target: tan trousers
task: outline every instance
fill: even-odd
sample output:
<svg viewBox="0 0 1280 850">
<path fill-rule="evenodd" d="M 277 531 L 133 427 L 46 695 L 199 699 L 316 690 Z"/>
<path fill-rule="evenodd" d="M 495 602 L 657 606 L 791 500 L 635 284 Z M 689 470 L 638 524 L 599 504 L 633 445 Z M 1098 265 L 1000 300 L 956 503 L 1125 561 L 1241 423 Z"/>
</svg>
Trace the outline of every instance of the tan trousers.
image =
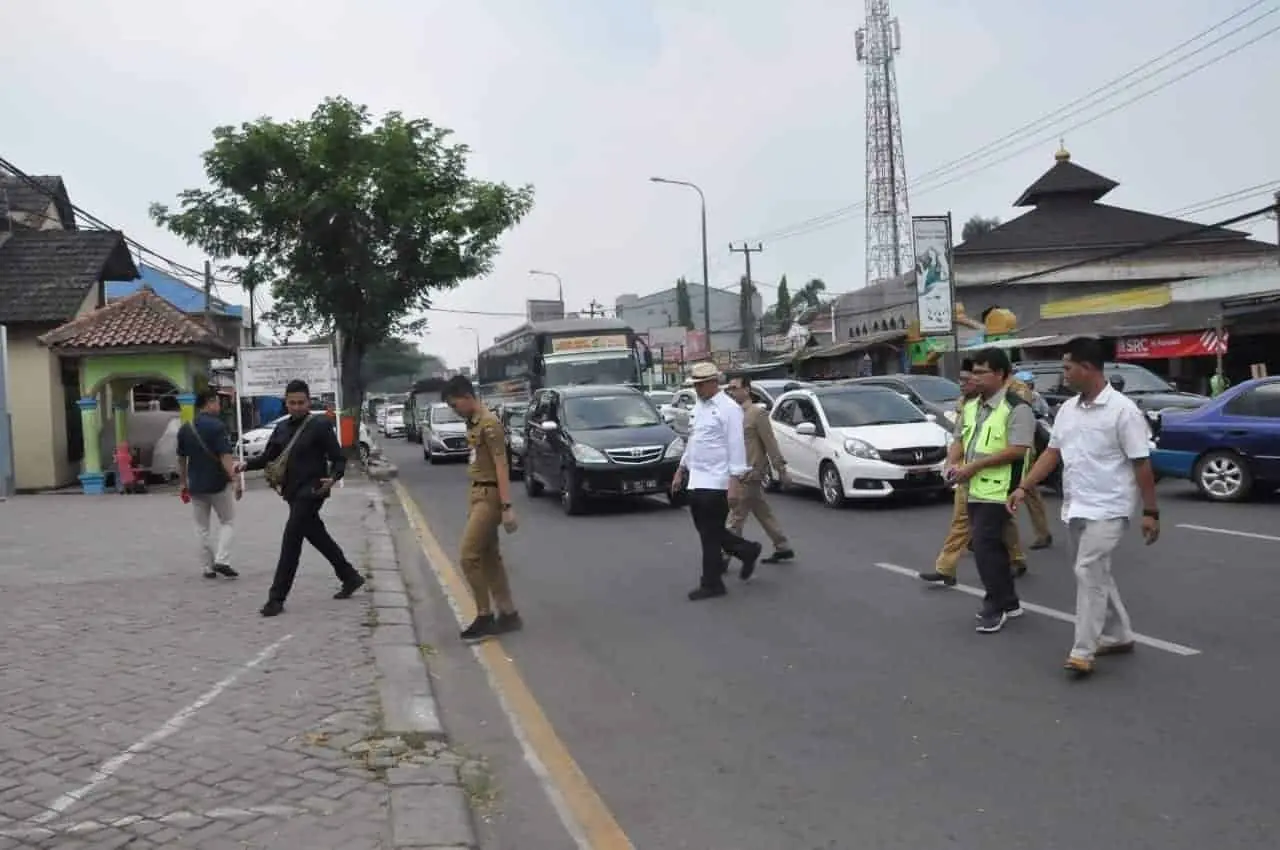
<svg viewBox="0 0 1280 850">
<path fill-rule="evenodd" d="M 729 503 L 730 511 L 726 526 L 740 537 L 749 515 L 753 514 L 771 541 L 775 549 L 784 550 L 788 548 L 788 540 L 766 499 L 763 482 L 758 480 L 750 480 L 742 485 L 741 495 L 736 499 L 731 499 Z"/>
<path fill-rule="evenodd" d="M 235 500 L 233 486 L 229 484 L 222 491 L 212 494 L 191 494 L 191 501 L 197 532 L 202 565 L 207 572 L 217 565 L 231 566 L 231 547 L 234 535 Z M 214 538 L 211 528 L 211 517 L 216 514 L 219 525 L 215 549 Z"/>
<path fill-rule="evenodd" d="M 968 488 L 964 484 L 955 488 L 952 520 L 941 550 L 936 561 L 935 568 L 938 573 L 950 576 L 956 575 L 958 562 L 969 546 L 970 534 L 968 511 Z M 1012 564 L 1016 567 L 1025 566 L 1026 557 L 1021 548 L 1017 524 L 1011 521 L 1005 524 L 1005 544 L 1009 551 Z"/>
<path fill-rule="evenodd" d="M 1047 541 L 1051 536 L 1046 509 L 1039 487 L 1025 490 L 1026 495 L 1024 502 L 1032 527 L 1035 541 L 1039 543 Z M 1014 524 L 1016 528 L 1016 518 Z"/>
<path fill-rule="evenodd" d="M 502 519 L 501 503 L 496 487 L 483 487 L 471 486 L 469 493 L 469 510 L 460 545 L 461 565 L 480 615 L 492 613 L 491 604 L 500 613 L 512 613 L 516 610 L 512 601 L 506 569 L 500 552 L 499 535 Z"/>
</svg>

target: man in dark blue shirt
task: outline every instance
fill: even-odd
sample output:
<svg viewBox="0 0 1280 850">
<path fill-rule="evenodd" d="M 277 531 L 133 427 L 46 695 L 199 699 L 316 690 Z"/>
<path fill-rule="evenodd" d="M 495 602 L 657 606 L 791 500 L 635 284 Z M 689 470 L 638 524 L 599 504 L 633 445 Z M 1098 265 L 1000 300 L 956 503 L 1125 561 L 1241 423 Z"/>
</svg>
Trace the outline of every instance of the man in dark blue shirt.
<svg viewBox="0 0 1280 850">
<path fill-rule="evenodd" d="M 282 613 L 297 572 L 304 540 L 308 542 L 329 561 L 341 585 L 334 599 L 348 599 L 366 582 L 328 532 L 319 512 L 334 484 L 344 476 L 346 462 L 333 423 L 326 415 L 311 416 L 310 389 L 304 381 L 294 380 L 287 385 L 285 399 L 289 418 L 276 425 L 263 455 L 268 465 L 284 457 L 285 469 L 280 492 L 290 508 L 284 531 L 278 563 L 267 601 L 260 612 L 265 617 L 273 617 Z"/>
<path fill-rule="evenodd" d="M 220 401 L 216 393 L 207 389 L 196 395 L 196 415 L 193 421 L 179 428 L 177 443 L 178 466 L 182 498 L 193 505 L 205 578 L 215 578 L 219 575 L 234 579 L 239 575 L 230 565 L 230 549 L 233 538 L 235 503 L 243 494 L 237 466 L 226 426 L 219 417 Z M 216 549 L 212 542 L 210 513 L 216 513 L 220 525 Z"/>
</svg>

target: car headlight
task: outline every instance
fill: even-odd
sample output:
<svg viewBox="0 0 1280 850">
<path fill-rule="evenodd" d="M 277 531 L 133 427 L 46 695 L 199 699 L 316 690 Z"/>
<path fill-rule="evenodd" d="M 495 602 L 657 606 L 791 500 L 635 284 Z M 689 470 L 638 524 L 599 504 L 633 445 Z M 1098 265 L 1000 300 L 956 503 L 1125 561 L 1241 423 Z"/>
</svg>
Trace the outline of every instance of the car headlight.
<svg viewBox="0 0 1280 850">
<path fill-rule="evenodd" d="M 877 450 L 868 443 L 862 440 L 854 438 L 849 438 L 844 441 L 844 450 L 850 455 L 857 458 L 873 460 L 879 460 L 880 456 Z"/>
<path fill-rule="evenodd" d="M 599 450 L 589 446 L 579 443 L 574 443 L 572 449 L 572 453 L 574 457 L 578 462 L 586 464 L 592 464 L 609 463 L 608 458 Z"/>
<path fill-rule="evenodd" d="M 665 451 L 664 458 L 669 460 L 680 458 L 685 450 L 685 441 L 678 437 L 670 443 Z"/>
</svg>

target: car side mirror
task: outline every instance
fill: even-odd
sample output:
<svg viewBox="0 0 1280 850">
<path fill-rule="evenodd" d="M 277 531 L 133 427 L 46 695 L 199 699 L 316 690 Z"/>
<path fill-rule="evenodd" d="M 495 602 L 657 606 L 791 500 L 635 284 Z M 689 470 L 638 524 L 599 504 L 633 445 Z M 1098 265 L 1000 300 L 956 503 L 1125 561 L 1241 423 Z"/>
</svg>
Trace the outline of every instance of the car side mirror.
<svg viewBox="0 0 1280 850">
<path fill-rule="evenodd" d="M 542 431 L 549 433 L 559 430 L 559 426 L 557 422 L 549 420 L 540 423 L 539 426 Z"/>
<path fill-rule="evenodd" d="M 1123 392 L 1125 387 L 1125 379 L 1122 377 L 1117 375 L 1110 378 L 1109 381 L 1110 385 L 1118 392 Z"/>
<path fill-rule="evenodd" d="M 816 425 L 811 422 L 803 422 L 796 426 L 796 434 L 804 436 L 812 436 L 816 435 L 817 431 Z"/>
</svg>

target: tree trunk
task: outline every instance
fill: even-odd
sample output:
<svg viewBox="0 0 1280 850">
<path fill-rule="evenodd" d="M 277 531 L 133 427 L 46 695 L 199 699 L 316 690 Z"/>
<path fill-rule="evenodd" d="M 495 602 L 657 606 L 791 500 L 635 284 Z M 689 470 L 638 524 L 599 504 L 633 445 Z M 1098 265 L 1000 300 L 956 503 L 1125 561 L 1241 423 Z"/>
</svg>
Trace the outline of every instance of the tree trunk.
<svg viewBox="0 0 1280 850">
<path fill-rule="evenodd" d="M 356 340 L 344 333 L 342 337 L 342 349 L 340 356 L 342 400 L 344 416 L 350 412 L 358 417 L 363 407 L 364 397 L 364 388 L 362 378 L 363 346 Z"/>
</svg>

